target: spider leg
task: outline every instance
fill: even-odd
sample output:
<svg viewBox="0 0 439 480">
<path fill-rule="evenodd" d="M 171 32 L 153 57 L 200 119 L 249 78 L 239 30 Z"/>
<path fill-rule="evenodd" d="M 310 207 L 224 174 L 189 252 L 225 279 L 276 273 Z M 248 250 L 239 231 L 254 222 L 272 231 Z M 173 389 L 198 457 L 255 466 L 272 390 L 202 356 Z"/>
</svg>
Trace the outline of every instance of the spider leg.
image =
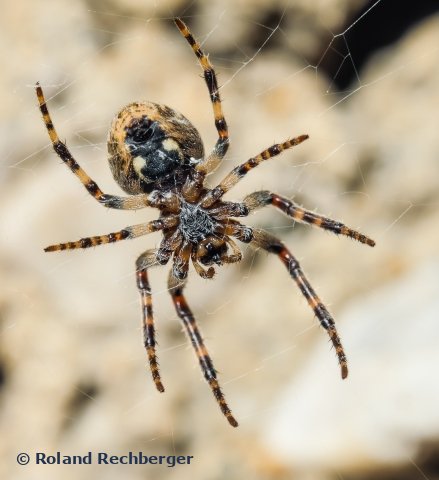
<svg viewBox="0 0 439 480">
<path fill-rule="evenodd" d="M 251 170 L 264 161 L 268 160 L 280 154 L 285 150 L 298 145 L 310 137 L 307 135 L 301 135 L 292 139 L 279 144 L 275 144 L 248 160 L 244 163 L 236 167 L 214 188 L 205 195 L 200 204 L 204 208 L 208 208 L 217 201 L 236 184 Z"/>
<path fill-rule="evenodd" d="M 327 309 L 323 304 L 304 274 L 298 261 L 279 239 L 260 229 L 254 229 L 252 244 L 262 248 L 270 253 L 276 254 L 282 262 L 306 299 L 308 303 L 313 310 L 323 328 L 327 331 L 336 352 L 341 369 L 341 375 L 343 379 L 347 377 L 348 373 L 347 360 L 333 319 Z"/>
<path fill-rule="evenodd" d="M 130 239 L 145 235 L 162 229 L 170 225 L 172 217 L 168 217 L 161 220 L 156 220 L 146 223 L 127 227 L 119 231 L 104 235 L 83 238 L 77 241 L 57 244 L 48 246 L 43 250 L 46 252 L 60 251 L 62 250 L 87 248 L 105 244 L 112 243 L 126 239 Z"/>
<path fill-rule="evenodd" d="M 306 223 L 332 232 L 336 234 L 340 234 L 351 238 L 369 246 L 375 246 L 375 241 L 364 235 L 354 230 L 339 222 L 305 209 L 299 206 L 290 200 L 277 194 L 266 191 L 259 191 L 251 194 L 244 198 L 243 202 L 250 212 L 267 205 L 271 205 L 277 208 L 283 212 L 288 216 L 299 222 Z"/>
<path fill-rule="evenodd" d="M 248 216 L 249 210 L 247 206 L 243 203 L 231 202 L 226 202 L 222 201 L 213 207 L 209 209 L 209 214 L 219 221 L 227 221 L 231 217 L 243 217 Z"/>
<path fill-rule="evenodd" d="M 175 18 L 174 21 L 177 27 L 192 48 L 204 72 L 204 77 L 209 93 L 213 108 L 215 124 L 219 137 L 211 154 L 204 160 L 198 163 L 195 167 L 196 171 L 206 175 L 213 171 L 219 164 L 227 152 L 229 145 L 229 136 L 227 124 L 223 114 L 221 102 L 216 75 L 213 67 L 208 58 L 203 52 L 199 44 L 194 38 L 185 23 L 179 18 Z"/>
<path fill-rule="evenodd" d="M 263 249 L 270 253 L 276 254 L 282 262 L 306 299 L 308 303 L 313 310 L 321 325 L 327 332 L 334 347 L 337 355 L 341 370 L 341 375 L 343 379 L 347 377 L 348 373 L 347 360 L 333 319 L 327 309 L 323 304 L 304 274 L 298 261 L 280 240 L 263 230 L 259 229 L 252 229 L 235 221 L 234 223 L 229 225 L 227 233 L 235 237 L 244 242 Z"/>
<path fill-rule="evenodd" d="M 195 319 L 187 303 L 183 293 L 185 282 L 174 276 L 173 272 L 171 269 L 168 285 L 177 313 L 183 324 L 186 332 L 190 339 L 200 364 L 204 376 L 209 385 L 222 412 L 232 426 L 237 427 L 238 423 L 232 414 L 230 409 L 227 404 L 217 379 L 217 374 L 203 340 Z"/>
<path fill-rule="evenodd" d="M 37 82 L 36 87 L 36 92 L 39 104 L 39 108 L 55 152 L 77 177 L 81 182 L 90 195 L 91 195 L 100 203 L 110 208 L 132 210 L 143 208 L 148 206 L 157 207 L 154 201 L 151 201 L 152 197 L 145 194 L 135 195 L 128 197 L 123 197 L 106 194 L 104 194 L 98 186 L 78 164 L 66 146 L 59 138 L 52 121 L 41 86 Z"/>
<path fill-rule="evenodd" d="M 153 314 L 151 290 L 148 277 L 147 269 L 159 264 L 163 264 L 163 261 L 158 262 L 157 255 L 158 250 L 151 249 L 140 255 L 136 261 L 136 273 L 137 287 L 141 296 L 143 337 L 144 344 L 147 354 L 152 377 L 156 387 L 159 392 L 164 392 L 164 388 L 161 380 L 156 353 L 156 346 L 154 320 Z"/>
</svg>

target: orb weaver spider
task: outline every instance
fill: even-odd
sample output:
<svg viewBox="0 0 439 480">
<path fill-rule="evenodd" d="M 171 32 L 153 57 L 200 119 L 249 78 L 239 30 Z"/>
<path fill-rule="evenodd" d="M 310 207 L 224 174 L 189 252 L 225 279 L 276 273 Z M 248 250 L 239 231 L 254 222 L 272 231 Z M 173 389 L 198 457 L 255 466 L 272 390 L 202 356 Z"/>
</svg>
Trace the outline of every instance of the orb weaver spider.
<svg viewBox="0 0 439 480">
<path fill-rule="evenodd" d="M 348 370 L 346 357 L 332 317 L 305 276 L 299 263 L 283 242 L 263 229 L 248 227 L 237 220 L 260 208 L 271 205 L 296 221 L 312 225 L 353 239 L 370 246 L 376 245 L 373 240 L 339 222 L 304 209 L 285 197 L 265 190 L 252 193 L 241 202 L 224 201 L 223 196 L 252 170 L 262 163 L 307 140 L 309 135 L 302 135 L 271 146 L 232 170 L 217 186 L 211 189 L 205 185 L 205 180 L 220 164 L 229 147 L 229 132 L 223 113 L 216 75 L 212 65 L 181 18 L 174 18 L 175 24 L 194 52 L 202 69 L 212 105 L 218 138 L 210 154 L 205 156 L 200 134 L 185 116 L 164 105 L 145 101 L 132 103 L 121 109 L 112 122 L 108 138 L 109 165 L 115 180 L 129 196 L 125 197 L 105 194 L 80 166 L 56 133 L 40 84 L 36 84 L 36 92 L 44 122 L 55 152 L 77 177 L 91 195 L 104 206 L 116 209 L 135 210 L 147 207 L 157 208 L 160 213 L 158 220 L 127 227 L 116 232 L 48 246 L 46 252 L 85 248 L 138 237 L 161 230 L 163 236 L 159 248 L 146 250 L 136 260 L 136 279 L 141 298 L 144 342 L 153 379 L 158 391 L 164 392 L 157 361 L 154 320 L 148 270 L 154 266 L 167 264 L 172 258 L 168 287 L 178 315 L 197 355 L 202 371 L 222 412 L 233 427 L 238 426 L 221 390 L 215 369 L 196 322 L 183 293 L 191 262 L 200 277 L 211 279 L 215 273 L 214 265 L 232 264 L 240 261 L 242 256 L 235 240 L 277 255 L 304 296 L 323 328 L 327 331 L 338 358 L 342 378 L 346 378 Z"/>
</svg>

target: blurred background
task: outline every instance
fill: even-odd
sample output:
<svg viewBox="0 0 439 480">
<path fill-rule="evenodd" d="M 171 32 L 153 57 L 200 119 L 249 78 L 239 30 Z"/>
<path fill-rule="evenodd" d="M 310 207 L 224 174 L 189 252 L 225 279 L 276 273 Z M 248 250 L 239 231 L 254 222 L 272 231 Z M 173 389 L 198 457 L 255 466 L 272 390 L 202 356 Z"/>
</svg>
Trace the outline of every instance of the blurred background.
<svg viewBox="0 0 439 480">
<path fill-rule="evenodd" d="M 275 0 L 167 1 L 24 0 L 3 6 L 0 33 L 1 86 L 0 153 L 0 478 L 35 479 L 130 478 L 254 479 L 343 480 L 439 479 L 439 277 L 438 4 L 432 1 L 407 2 L 330 0 L 315 2 Z M 350 376 L 343 382 L 327 336 L 277 258 L 245 248 L 242 264 L 222 268 L 213 282 L 191 275 L 186 294 L 216 365 L 228 401 L 241 426 L 233 430 L 222 417 L 182 331 L 166 287 L 167 266 L 151 272 L 164 395 L 155 391 L 141 341 L 139 300 L 134 277 L 134 261 L 139 254 L 160 242 L 160 234 L 83 251 L 44 254 L 44 246 L 109 232 L 155 218 L 156 211 L 119 212 L 102 208 L 84 189 L 53 152 L 39 113 L 33 86 L 40 80 L 59 136 L 65 140 L 78 161 L 106 193 L 120 194 L 106 163 L 106 132 L 114 114 L 127 103 L 142 99 L 166 104 L 185 114 L 199 130 L 208 152 L 216 138 L 209 98 L 194 55 L 170 19 L 181 14 L 217 69 L 232 144 L 227 158 L 209 182 L 213 186 L 230 169 L 274 143 L 307 132 L 309 141 L 256 169 L 227 196 L 235 201 L 260 188 L 273 190 L 317 212 L 340 220 L 377 240 L 375 249 L 293 222 L 270 208 L 249 217 L 249 224 L 265 228 L 282 238 L 296 255 L 316 290 L 334 315 L 349 360 Z M 55 466 L 17 465 L 18 452 L 75 455 L 101 451 L 116 455 L 140 451 L 147 455 L 194 455 L 191 466 Z"/>
</svg>

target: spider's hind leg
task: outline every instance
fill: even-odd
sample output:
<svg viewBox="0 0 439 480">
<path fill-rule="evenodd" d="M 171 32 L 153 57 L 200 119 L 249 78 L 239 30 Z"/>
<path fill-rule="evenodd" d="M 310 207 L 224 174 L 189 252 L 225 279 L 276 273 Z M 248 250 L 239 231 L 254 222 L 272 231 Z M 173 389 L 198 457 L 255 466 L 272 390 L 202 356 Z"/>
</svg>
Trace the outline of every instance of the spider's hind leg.
<svg viewBox="0 0 439 480">
<path fill-rule="evenodd" d="M 203 340 L 195 319 L 189 307 L 183 294 L 185 283 L 174 276 L 172 269 L 169 278 L 168 287 L 176 309 L 177 314 L 182 321 L 186 332 L 192 343 L 205 378 L 209 385 L 222 412 L 232 426 L 237 427 L 238 423 L 232 414 L 230 409 L 227 404 L 217 379 L 217 374 Z"/>
<path fill-rule="evenodd" d="M 294 280 L 318 319 L 322 327 L 326 330 L 335 349 L 341 369 L 341 375 L 343 379 L 347 377 L 348 373 L 347 360 L 333 318 L 316 293 L 303 272 L 299 263 L 297 260 L 280 240 L 263 230 L 259 229 L 252 229 L 251 239 L 247 237 L 244 241 L 256 247 L 260 247 L 270 253 L 276 254 L 285 266 L 293 280 Z M 238 235 L 248 227 L 235 223 L 236 232 L 234 236 L 238 238 Z"/>
<path fill-rule="evenodd" d="M 164 388 L 161 380 L 156 353 L 156 346 L 154 320 L 153 314 L 151 290 L 147 273 L 148 268 L 161 264 L 157 258 L 157 250 L 152 249 L 145 252 L 139 256 L 136 262 L 136 274 L 137 286 L 141 296 L 142 310 L 142 320 L 144 344 L 148 357 L 151 373 L 156 387 L 159 392 L 164 392 Z"/>
</svg>

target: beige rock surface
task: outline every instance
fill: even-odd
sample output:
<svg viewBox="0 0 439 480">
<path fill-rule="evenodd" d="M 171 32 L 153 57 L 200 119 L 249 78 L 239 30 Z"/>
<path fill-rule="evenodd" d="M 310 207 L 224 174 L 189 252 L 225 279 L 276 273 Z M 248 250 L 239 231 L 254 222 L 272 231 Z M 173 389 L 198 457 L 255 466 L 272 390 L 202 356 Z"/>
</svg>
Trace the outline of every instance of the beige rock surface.
<svg viewBox="0 0 439 480">
<path fill-rule="evenodd" d="M 373 56 L 359 73 L 360 81 L 343 94 L 326 93 L 333 80 L 303 60 L 319 48 L 328 31 L 338 32 L 365 2 L 322 1 L 289 2 L 277 31 L 259 26 L 262 43 L 255 46 L 251 39 L 256 23 L 270 13 L 268 2 L 192 2 L 188 11 L 181 1 L 147 2 L 141 7 L 135 2 L 65 2 L 24 0 L 3 10 L 0 38 L 2 108 L 0 118 L 0 371 L 4 379 L 0 387 L 0 478 L 15 479 L 156 478 L 353 479 L 383 478 L 398 468 L 399 478 L 422 478 L 415 464 L 432 480 L 439 474 L 422 459 L 435 450 L 439 437 L 437 374 L 437 316 L 439 168 L 437 127 L 439 18 L 430 18 L 409 30 L 403 38 Z M 229 402 L 241 424 L 238 430 L 231 429 L 221 416 L 181 330 L 166 289 L 166 267 L 151 273 L 159 343 L 159 357 L 166 394 L 154 392 L 141 341 L 138 296 L 133 275 L 135 256 L 159 242 L 159 235 L 86 251 L 47 255 L 41 249 L 49 244 L 107 232 L 154 218 L 154 211 L 123 212 L 107 211 L 90 198 L 51 150 L 36 104 L 32 85 L 39 79 L 45 90 L 56 127 L 79 162 L 107 193 L 118 193 L 106 163 L 106 129 L 118 108 L 135 99 L 146 99 L 167 104 L 187 115 L 201 132 L 207 151 L 215 140 L 211 108 L 194 56 L 169 20 L 174 14 L 186 14 L 218 71 L 233 146 L 212 183 L 231 168 L 276 141 L 305 132 L 312 138 L 295 150 L 258 168 L 228 196 L 235 200 L 259 188 L 271 189 L 369 234 L 378 242 L 374 250 L 292 222 L 270 209 L 249 218 L 250 224 L 266 227 L 288 243 L 336 319 L 351 363 L 351 375 L 343 384 L 327 338 L 277 259 L 246 249 L 243 264 L 223 270 L 212 283 L 192 276 L 186 294 L 211 351 Z M 140 451 L 147 455 L 195 455 L 193 465 L 170 468 L 162 466 L 18 466 L 17 452 L 79 454 L 102 451 L 117 455 Z"/>
</svg>

